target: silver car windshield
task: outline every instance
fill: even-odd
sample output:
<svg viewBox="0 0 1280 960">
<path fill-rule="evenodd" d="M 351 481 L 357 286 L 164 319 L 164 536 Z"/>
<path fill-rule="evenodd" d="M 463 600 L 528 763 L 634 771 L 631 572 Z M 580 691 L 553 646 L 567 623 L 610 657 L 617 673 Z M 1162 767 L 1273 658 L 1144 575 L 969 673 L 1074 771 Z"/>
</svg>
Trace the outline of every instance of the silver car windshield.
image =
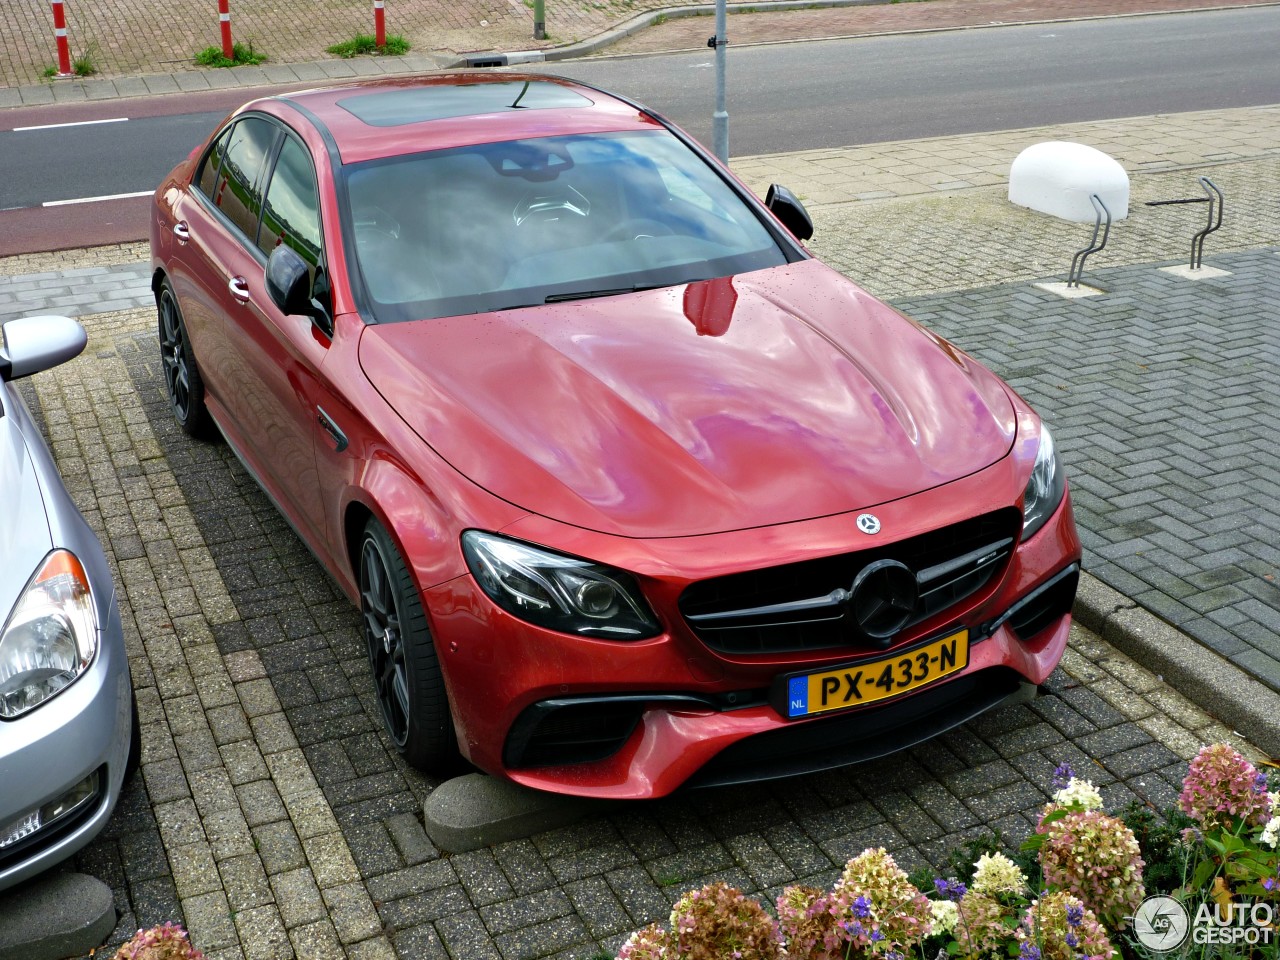
<svg viewBox="0 0 1280 960">
<path fill-rule="evenodd" d="M 666 131 L 544 138 L 493 143 L 369 162 L 352 167 L 346 177 L 346 208 L 367 303 L 379 323 L 493 311 L 678 284 L 784 264 L 789 258 L 751 207 L 703 160 Z"/>
</svg>

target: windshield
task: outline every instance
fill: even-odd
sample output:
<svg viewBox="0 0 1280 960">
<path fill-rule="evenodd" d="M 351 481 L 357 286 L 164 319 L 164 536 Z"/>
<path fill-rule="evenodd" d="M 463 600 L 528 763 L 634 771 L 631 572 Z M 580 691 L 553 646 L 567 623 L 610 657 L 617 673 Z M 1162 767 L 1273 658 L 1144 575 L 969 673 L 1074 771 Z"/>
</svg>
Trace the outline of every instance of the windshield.
<svg viewBox="0 0 1280 960">
<path fill-rule="evenodd" d="M 348 172 L 346 193 L 359 270 L 375 321 L 389 322 L 492 311 L 727 276 L 785 263 L 788 257 L 755 213 L 711 167 L 668 132 L 557 137 L 493 143 L 358 164 Z"/>
</svg>

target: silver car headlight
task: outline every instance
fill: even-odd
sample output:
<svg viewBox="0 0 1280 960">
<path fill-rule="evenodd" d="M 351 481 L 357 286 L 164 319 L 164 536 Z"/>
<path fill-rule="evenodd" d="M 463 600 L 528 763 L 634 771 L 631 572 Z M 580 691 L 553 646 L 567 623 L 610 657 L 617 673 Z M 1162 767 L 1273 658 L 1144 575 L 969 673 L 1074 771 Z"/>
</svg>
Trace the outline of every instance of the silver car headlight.
<svg viewBox="0 0 1280 960">
<path fill-rule="evenodd" d="M 79 560 L 68 550 L 55 550 L 46 557 L 21 594 L 0 636 L 0 718 L 13 719 L 35 708 L 69 685 L 87 669 L 96 654 L 98 646 L 98 623 L 88 579 Z"/>
<path fill-rule="evenodd" d="M 631 576 L 624 571 L 538 548 L 529 544 L 477 531 L 466 531 L 462 536 L 463 552 L 471 572 L 484 592 L 504 610 L 527 622 L 561 632 L 596 637 L 629 640 L 656 636 L 662 630 Z"/>
<path fill-rule="evenodd" d="M 1032 473 L 1024 494 L 1024 525 L 1021 538 L 1024 542 L 1037 532 L 1057 509 L 1065 494 L 1066 480 L 1052 435 L 1048 428 L 1041 424 L 1040 444 Z"/>
</svg>

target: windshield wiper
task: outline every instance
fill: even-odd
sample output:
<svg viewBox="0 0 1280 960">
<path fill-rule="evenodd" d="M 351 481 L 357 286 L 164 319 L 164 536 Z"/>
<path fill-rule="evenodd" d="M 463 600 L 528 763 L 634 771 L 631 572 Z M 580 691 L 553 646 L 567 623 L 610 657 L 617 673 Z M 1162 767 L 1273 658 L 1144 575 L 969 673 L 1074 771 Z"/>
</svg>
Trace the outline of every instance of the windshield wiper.
<svg viewBox="0 0 1280 960">
<path fill-rule="evenodd" d="M 545 298 L 544 303 L 554 303 L 585 299 L 604 297 L 664 288 L 696 282 L 705 278 L 694 277 L 686 280 L 649 284 L 641 284 L 625 287 L 557 293 L 549 295 Z"/>
</svg>

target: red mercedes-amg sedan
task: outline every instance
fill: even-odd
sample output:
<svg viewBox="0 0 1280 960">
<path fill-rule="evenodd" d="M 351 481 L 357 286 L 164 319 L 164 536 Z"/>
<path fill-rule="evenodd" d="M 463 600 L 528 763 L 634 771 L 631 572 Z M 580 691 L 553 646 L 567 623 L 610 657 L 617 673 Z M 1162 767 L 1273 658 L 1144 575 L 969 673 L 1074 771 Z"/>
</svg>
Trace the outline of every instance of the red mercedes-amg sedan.
<svg viewBox="0 0 1280 960">
<path fill-rule="evenodd" d="M 683 132 L 641 105 L 578 83 L 542 76 L 458 74 L 342 86 L 257 100 L 236 111 L 157 188 L 150 228 L 165 384 L 178 422 L 193 435 L 215 426 L 362 612 L 373 680 L 389 736 L 411 764 L 441 770 L 460 755 L 486 771 L 543 790 L 612 798 L 659 797 L 681 786 L 770 778 L 857 762 L 917 743 L 999 704 L 1032 695 L 1062 656 L 1082 553 L 1051 433 L 1015 393 L 965 353 L 876 300 L 805 251 L 812 226 L 798 199 L 776 186 L 763 204 Z"/>
</svg>

